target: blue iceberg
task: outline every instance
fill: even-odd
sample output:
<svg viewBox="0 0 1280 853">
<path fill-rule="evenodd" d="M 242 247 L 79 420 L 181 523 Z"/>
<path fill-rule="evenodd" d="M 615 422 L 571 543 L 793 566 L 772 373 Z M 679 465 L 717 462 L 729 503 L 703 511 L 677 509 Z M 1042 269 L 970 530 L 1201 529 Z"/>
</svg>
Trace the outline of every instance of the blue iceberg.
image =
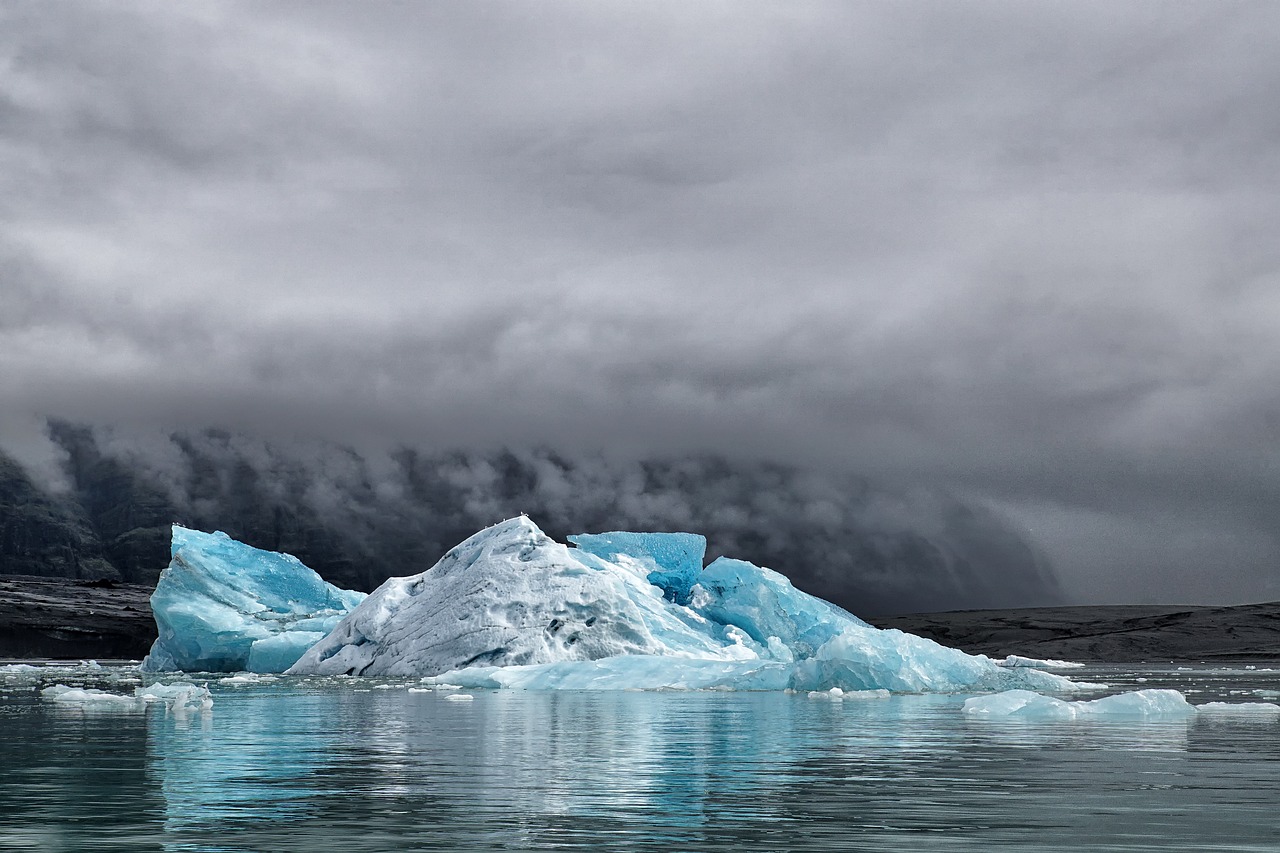
<svg viewBox="0 0 1280 853">
<path fill-rule="evenodd" d="M 291 555 L 256 549 L 241 543 L 220 532 L 204 533 L 173 525 L 170 565 L 162 572 L 151 601 L 159 635 L 141 666 L 143 670 L 279 673 L 291 666 L 304 652 L 336 627 L 342 618 L 365 598 L 364 593 L 336 588 Z"/>
<path fill-rule="evenodd" d="M 289 674 L 423 676 L 428 684 L 481 688 L 590 689 L 888 690 L 898 692 L 963 692 L 1018 689 L 1071 690 L 1076 686 L 1065 678 L 1033 668 L 1009 668 L 897 630 L 877 630 L 843 609 L 794 588 L 784 575 L 741 561 L 722 558 L 698 573 L 703 543 L 667 534 L 609 534 L 571 537 L 577 549 L 555 542 L 523 515 L 483 530 L 456 547 L 425 573 L 386 581 L 288 669 Z M 697 579 L 685 592 L 682 577 Z"/>
</svg>

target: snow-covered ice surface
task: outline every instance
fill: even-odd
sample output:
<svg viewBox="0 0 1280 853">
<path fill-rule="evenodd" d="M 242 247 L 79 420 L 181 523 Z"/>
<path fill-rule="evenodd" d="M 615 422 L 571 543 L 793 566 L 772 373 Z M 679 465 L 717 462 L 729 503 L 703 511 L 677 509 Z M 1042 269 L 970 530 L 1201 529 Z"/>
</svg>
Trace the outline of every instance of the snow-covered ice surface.
<svg viewBox="0 0 1280 853">
<path fill-rule="evenodd" d="M 670 588 L 650 582 L 656 566 L 683 571 L 703 545 L 668 534 L 577 536 L 578 549 L 552 541 L 530 519 L 520 516 L 479 532 L 449 552 L 435 567 L 419 575 L 388 580 L 297 661 L 289 674 L 427 676 L 427 683 L 475 688 L 586 689 L 890 690 L 896 692 L 953 692 L 1023 688 L 1064 692 L 1076 687 L 1065 678 L 1030 668 L 1011 669 L 897 630 L 877 630 L 837 606 L 797 590 L 780 573 L 723 557 L 698 574 L 683 606 Z"/>
<path fill-rule="evenodd" d="M 721 625 L 664 598 L 663 589 L 647 581 L 648 570 L 638 561 L 611 562 L 582 549 L 572 549 L 549 538 L 527 517 L 518 517 L 483 530 L 452 549 L 432 569 L 414 576 L 388 579 L 288 671 L 295 674 L 429 675 L 465 667 L 533 665 L 570 661 L 591 661 L 623 655 L 666 656 L 730 661 L 759 658 L 755 645 L 742 631 Z"/>
<path fill-rule="evenodd" d="M 291 555 L 255 549 L 220 533 L 206 533 L 173 526 L 172 561 L 162 573 L 151 600 L 159 636 L 141 667 L 148 671 L 283 672 L 365 597 L 363 593 L 340 589 L 328 583 Z"/>
</svg>

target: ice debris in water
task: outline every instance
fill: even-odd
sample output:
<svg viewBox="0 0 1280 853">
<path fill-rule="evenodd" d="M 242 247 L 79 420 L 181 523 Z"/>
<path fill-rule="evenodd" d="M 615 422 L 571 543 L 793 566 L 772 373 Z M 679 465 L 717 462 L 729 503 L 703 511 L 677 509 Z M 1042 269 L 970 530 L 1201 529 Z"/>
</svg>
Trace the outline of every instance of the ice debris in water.
<svg viewBox="0 0 1280 853">
<path fill-rule="evenodd" d="M 1202 713 L 1240 715 L 1270 717 L 1280 717 L 1280 705 L 1267 702 L 1244 702 L 1238 703 L 1216 702 L 1210 702 L 1196 706 L 1197 710 Z"/>
<path fill-rule="evenodd" d="M 1016 717 L 1032 719 L 1072 719 L 1094 717 L 1141 718 L 1156 717 L 1187 717 L 1195 714 L 1196 710 L 1178 691 L 1165 689 L 1147 689 L 1109 696 L 1093 700 L 1069 701 L 1024 690 L 1005 691 L 994 695 L 973 697 L 965 701 L 963 711 L 966 715 L 993 717 Z"/>
<path fill-rule="evenodd" d="M 214 702 L 208 688 L 184 682 L 176 682 L 168 685 L 158 684 L 135 688 L 133 695 L 112 693 L 94 688 L 75 688 L 60 684 L 45 688 L 40 692 L 46 700 L 65 705 L 132 711 L 142 710 L 148 703 L 157 702 L 165 704 L 176 716 L 190 711 L 210 710 Z"/>
<path fill-rule="evenodd" d="M 1006 667 L 1024 667 L 1042 669 L 1068 669 L 1083 668 L 1085 664 L 1071 661 L 1052 659 L 1039 659 L 1010 654 L 1006 658 L 995 661 L 998 665 Z"/>
<path fill-rule="evenodd" d="M 1150 718 L 1187 717 L 1199 714 L 1234 714 L 1265 717 L 1280 716 L 1280 705 L 1262 702 L 1229 703 L 1213 702 L 1197 705 L 1191 705 L 1179 691 L 1168 689 L 1146 689 L 1084 701 L 1068 701 L 1024 690 L 1012 690 L 992 695 L 975 697 L 964 701 L 963 713 L 977 717 L 1010 717 L 1037 720 L 1090 718 Z"/>
<path fill-rule="evenodd" d="M 694 584 L 698 582 L 706 549 L 706 538 L 700 535 L 687 533 L 643 533 L 618 531 L 598 534 L 580 534 L 568 536 L 568 541 L 582 550 L 612 562 L 624 565 L 635 563 L 648 582 L 662 589 L 666 598 L 679 604 L 687 604 Z"/>
<path fill-rule="evenodd" d="M 599 540 L 578 537 L 576 550 L 553 541 L 525 516 L 483 530 L 451 550 L 436 566 L 420 574 L 386 581 L 289 669 L 290 674 L 427 676 L 426 683 L 470 688 L 619 689 L 891 690 L 897 692 L 953 692 L 1018 688 L 1069 690 L 1076 686 L 1063 677 L 1030 668 L 1003 668 L 984 656 L 973 656 L 897 630 L 877 630 L 834 605 L 795 589 L 783 575 L 742 561 L 720 558 L 701 572 L 682 606 L 668 588 L 649 582 L 655 566 L 669 566 L 670 534 Z"/>
<path fill-rule="evenodd" d="M 141 668 L 148 671 L 283 672 L 362 600 L 365 594 L 332 586 L 292 555 L 260 550 L 235 541 L 222 532 L 204 533 L 173 525 L 172 560 L 161 576 L 151 600 L 159 635 Z"/>
</svg>

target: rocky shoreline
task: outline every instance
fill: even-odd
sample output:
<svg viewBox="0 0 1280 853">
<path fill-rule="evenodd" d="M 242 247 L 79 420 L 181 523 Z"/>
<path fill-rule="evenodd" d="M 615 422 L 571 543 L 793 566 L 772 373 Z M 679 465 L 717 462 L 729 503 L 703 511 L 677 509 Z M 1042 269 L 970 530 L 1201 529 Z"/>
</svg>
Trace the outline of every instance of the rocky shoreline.
<svg viewBox="0 0 1280 853">
<path fill-rule="evenodd" d="M 138 659 L 146 654 L 157 634 L 150 604 L 151 586 L 101 580 L 89 581 L 0 574 L 0 658 L 23 659 Z"/>
<path fill-rule="evenodd" d="M 902 629 L 969 652 L 1002 657 L 1009 654 L 1082 661 L 1195 661 L 1221 659 L 1280 659 L 1280 602 L 1221 607 L 1150 605 L 1089 606 L 964 611 L 869 618 L 877 627 Z M 152 590 L 148 585 L 7 575 L 0 575 L 0 659 L 139 659 L 146 654 L 157 634 L 149 600 Z"/>
<path fill-rule="evenodd" d="M 963 611 L 874 618 L 868 620 L 881 628 L 899 628 L 972 653 L 999 656 L 1017 654 L 1030 657 L 1083 661 L 1204 661 L 1218 659 L 1280 659 L 1280 602 L 1230 606 L 1118 605 Z"/>
</svg>

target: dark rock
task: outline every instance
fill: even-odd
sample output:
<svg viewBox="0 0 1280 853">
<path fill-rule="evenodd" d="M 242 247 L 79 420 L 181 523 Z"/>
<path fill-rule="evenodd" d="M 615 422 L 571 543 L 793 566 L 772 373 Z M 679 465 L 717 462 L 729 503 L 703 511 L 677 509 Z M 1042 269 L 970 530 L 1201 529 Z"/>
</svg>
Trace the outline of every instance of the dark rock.
<svg viewBox="0 0 1280 853">
<path fill-rule="evenodd" d="M 0 576 L 0 658 L 67 658 L 138 659 L 146 654 L 158 634 L 149 603 L 152 587 L 106 581 L 79 581 L 23 576 Z"/>
<path fill-rule="evenodd" d="M 876 627 L 902 629 L 972 653 L 1003 657 L 1009 654 L 1081 661 L 1127 661 L 1239 659 L 1256 658 L 1280 660 L 1280 602 L 1232 606 L 1087 606 L 1006 610 L 977 610 L 871 618 Z"/>
</svg>

